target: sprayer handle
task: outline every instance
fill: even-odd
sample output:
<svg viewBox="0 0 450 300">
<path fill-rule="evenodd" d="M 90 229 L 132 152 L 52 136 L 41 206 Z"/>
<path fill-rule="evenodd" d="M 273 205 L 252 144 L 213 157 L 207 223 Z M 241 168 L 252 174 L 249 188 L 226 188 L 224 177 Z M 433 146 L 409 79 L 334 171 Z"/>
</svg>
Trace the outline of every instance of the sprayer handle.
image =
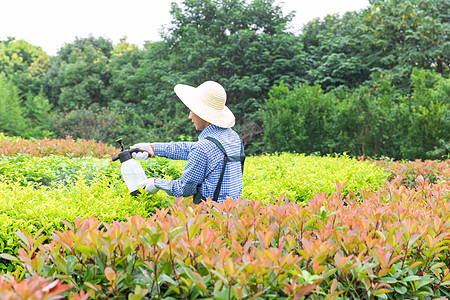
<svg viewBox="0 0 450 300">
<path fill-rule="evenodd" d="M 154 154 L 146 150 L 139 148 L 132 148 L 128 151 L 130 151 L 130 153 L 135 153 L 144 152 L 148 153 L 150 157 L 154 156 L 152 155 Z"/>
<path fill-rule="evenodd" d="M 131 153 L 132 157 L 138 160 L 147 160 L 150 156 L 151 158 L 153 153 L 141 148 L 133 148 L 132 150 L 131 148 L 129 152 Z"/>
<path fill-rule="evenodd" d="M 131 153 L 148 152 L 144 150 L 139 148 L 132 148 L 128 151 Z"/>
</svg>

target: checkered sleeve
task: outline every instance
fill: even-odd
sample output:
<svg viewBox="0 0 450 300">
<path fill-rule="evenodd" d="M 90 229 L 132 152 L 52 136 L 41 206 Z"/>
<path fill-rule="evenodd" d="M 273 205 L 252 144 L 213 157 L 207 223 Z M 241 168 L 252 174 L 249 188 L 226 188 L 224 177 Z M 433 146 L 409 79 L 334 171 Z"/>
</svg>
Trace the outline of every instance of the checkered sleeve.
<svg viewBox="0 0 450 300">
<path fill-rule="evenodd" d="M 169 195 L 177 197 L 183 196 L 186 197 L 190 196 L 196 193 L 198 187 L 204 180 L 207 172 L 208 158 L 207 154 L 199 147 L 193 147 L 189 153 L 187 159 L 188 160 L 181 177 L 177 180 L 156 179 L 155 184 L 156 187 L 165 191 Z M 156 154 L 156 148 L 155 151 Z"/>
<path fill-rule="evenodd" d="M 178 160 L 187 160 L 189 153 L 196 147 L 196 142 L 172 142 L 168 143 L 154 143 L 154 147 L 155 155 L 171 159 Z"/>
</svg>

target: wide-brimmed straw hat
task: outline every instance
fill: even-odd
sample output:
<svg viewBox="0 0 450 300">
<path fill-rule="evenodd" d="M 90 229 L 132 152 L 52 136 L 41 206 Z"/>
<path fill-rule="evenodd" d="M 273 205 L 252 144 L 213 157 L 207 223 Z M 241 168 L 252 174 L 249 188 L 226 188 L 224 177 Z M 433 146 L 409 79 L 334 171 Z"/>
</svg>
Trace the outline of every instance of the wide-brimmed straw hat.
<svg viewBox="0 0 450 300">
<path fill-rule="evenodd" d="M 219 83 L 212 81 L 206 81 L 197 87 L 193 87 L 188 85 L 179 84 L 174 87 L 174 91 L 180 99 L 191 111 L 204 120 L 210 123 L 223 128 L 229 128 L 233 127 L 235 123 L 235 119 L 234 115 L 227 106 L 225 106 L 227 96 L 224 88 Z"/>
</svg>

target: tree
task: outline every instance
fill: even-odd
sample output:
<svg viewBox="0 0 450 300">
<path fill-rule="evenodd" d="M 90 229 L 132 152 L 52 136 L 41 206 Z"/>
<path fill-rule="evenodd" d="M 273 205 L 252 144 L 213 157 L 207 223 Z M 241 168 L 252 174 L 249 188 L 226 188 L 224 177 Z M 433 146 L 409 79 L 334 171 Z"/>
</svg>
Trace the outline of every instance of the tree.
<svg viewBox="0 0 450 300">
<path fill-rule="evenodd" d="M 336 108 L 339 104 L 333 93 L 324 93 L 319 85 L 311 86 L 304 84 L 298 85 L 292 90 L 285 86 L 283 82 L 279 85 L 275 85 L 271 90 L 265 106 L 259 111 L 262 117 L 264 128 L 264 150 L 271 152 L 280 152 L 284 151 L 311 154 L 316 152 L 329 153 L 329 145 L 334 138 L 330 129 L 329 122 Z"/>
<path fill-rule="evenodd" d="M 0 73 L 0 130 L 6 133 L 13 135 L 22 135 L 26 127 L 26 123 L 21 106 L 22 102 L 20 98 L 18 93 L 18 89 L 11 80 L 7 78 L 4 74 Z"/>
<path fill-rule="evenodd" d="M 142 58 L 143 54 L 136 45 L 126 42 L 126 39 L 122 39 L 120 43 L 116 45 L 111 53 L 109 64 L 109 67 L 111 71 L 111 75 L 110 84 L 108 88 L 108 98 L 112 101 L 120 101 L 120 102 L 136 104 L 138 100 L 135 96 L 136 87 L 134 84 L 137 70 L 140 66 L 139 62 Z"/>
<path fill-rule="evenodd" d="M 449 38 L 450 26 L 450 2 L 437 0 L 385 0 L 370 0 L 371 6 L 363 12 L 364 20 L 359 29 L 363 42 L 367 46 L 364 52 L 364 62 L 377 78 L 380 74 L 389 75 L 393 84 L 406 90 L 410 88 L 410 76 L 413 69 L 418 68 L 433 70 L 445 76 L 450 75 L 450 42 Z"/>
<path fill-rule="evenodd" d="M 320 84 L 324 89 L 328 91 L 337 87 L 342 86 L 351 89 L 356 88 L 369 79 L 370 71 L 368 67 L 363 60 L 365 54 L 363 50 L 366 46 L 362 43 L 356 28 L 360 26 L 360 13 L 356 12 L 348 12 L 342 17 L 335 15 L 327 15 L 323 20 L 318 18 L 307 23 L 303 28 L 300 37 L 304 45 L 304 49 L 307 59 L 307 74 L 306 79 L 309 84 Z"/>
<path fill-rule="evenodd" d="M 412 72 L 411 79 L 414 91 L 408 100 L 411 104 L 410 109 L 406 117 L 409 121 L 407 129 L 404 133 L 406 137 L 401 145 L 403 157 L 410 159 L 419 158 L 424 159 L 428 158 L 437 159 L 448 159 L 450 152 L 450 79 L 444 78 L 438 73 L 427 70 L 420 70 L 415 68 Z"/>
<path fill-rule="evenodd" d="M 19 90 L 19 96 L 24 99 L 27 94 L 35 95 L 39 94 L 41 90 L 43 77 L 49 66 L 50 58 L 41 48 L 32 45 L 23 40 L 15 40 L 14 38 L 10 38 L 6 41 L 0 41 L 0 73 L 4 73 L 14 84 Z"/>
<path fill-rule="evenodd" d="M 171 13 L 173 17 L 172 27 L 165 29 L 164 40 L 171 51 L 168 60 L 171 77 L 179 80 L 175 83 L 184 83 L 196 86 L 207 80 L 219 81 L 229 93 L 227 102 L 237 117 L 237 128 L 242 132 L 246 146 L 263 131 L 257 113 L 268 92 L 273 85 L 284 81 L 288 86 L 300 83 L 305 73 L 304 56 L 301 41 L 287 30 L 287 25 L 293 17 L 292 13 L 284 16 L 280 6 L 274 4 L 274 0 L 257 0 L 250 2 L 242 0 L 224 0 L 220 1 L 204 0 L 185 0 L 181 8 L 173 2 Z"/>
<path fill-rule="evenodd" d="M 109 67 L 109 60 L 113 47 L 112 42 L 101 37 L 97 39 L 91 36 L 88 38 L 78 38 L 71 44 L 67 44 L 58 51 L 58 55 L 52 58 L 50 67 L 44 79 L 44 91 L 52 104 L 57 108 L 64 110 L 69 110 L 97 103 L 104 107 L 108 104 L 107 89 L 110 83 L 111 73 Z"/>
</svg>

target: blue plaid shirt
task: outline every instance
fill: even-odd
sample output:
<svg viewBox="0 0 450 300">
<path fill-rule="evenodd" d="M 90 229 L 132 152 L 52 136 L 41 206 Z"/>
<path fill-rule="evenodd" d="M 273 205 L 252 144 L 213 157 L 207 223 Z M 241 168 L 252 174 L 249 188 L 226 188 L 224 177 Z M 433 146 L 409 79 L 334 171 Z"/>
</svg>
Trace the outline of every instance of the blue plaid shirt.
<svg viewBox="0 0 450 300">
<path fill-rule="evenodd" d="M 210 125 L 199 134 L 198 142 L 186 142 L 154 143 L 155 155 L 177 160 L 187 160 L 187 164 L 183 171 L 181 178 L 174 180 L 156 179 L 155 184 L 156 187 L 163 190 L 168 194 L 177 197 L 183 196 L 186 197 L 191 196 L 199 191 L 205 198 L 211 197 L 212 199 L 223 168 L 224 154 L 214 143 L 206 139 L 206 137 L 212 137 L 218 140 L 224 147 L 228 156 L 239 156 L 241 148 L 241 141 L 237 133 L 230 128 L 222 128 L 215 125 Z M 242 173 L 241 164 L 238 160 L 237 162 L 228 162 L 225 170 L 224 177 L 218 199 L 219 204 L 226 200 L 226 196 L 236 199 L 241 197 L 242 189 Z"/>
</svg>

